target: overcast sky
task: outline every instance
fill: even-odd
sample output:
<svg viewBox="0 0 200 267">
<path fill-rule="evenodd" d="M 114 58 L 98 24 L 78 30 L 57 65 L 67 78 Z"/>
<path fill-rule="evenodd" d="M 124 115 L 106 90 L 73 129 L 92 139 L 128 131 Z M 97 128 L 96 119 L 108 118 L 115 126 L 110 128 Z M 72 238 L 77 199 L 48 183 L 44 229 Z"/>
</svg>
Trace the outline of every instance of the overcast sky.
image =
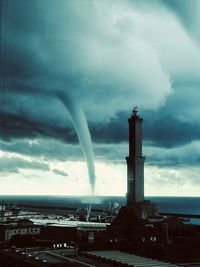
<svg viewBox="0 0 200 267">
<path fill-rule="evenodd" d="M 90 193 L 90 184 L 95 184 L 95 193 L 102 195 L 124 195 L 126 191 L 126 167 L 125 158 L 128 154 L 128 127 L 127 120 L 134 106 L 138 106 L 140 116 L 144 118 L 143 127 L 143 153 L 146 158 L 145 165 L 145 195 L 157 195 L 200 196 L 200 190 L 200 16 L 200 1 L 176 0 L 61 0 L 0 0 L 1 6 L 1 97 L 0 114 L 1 118 L 0 165 L 0 194 L 36 194 L 77 195 Z"/>
</svg>

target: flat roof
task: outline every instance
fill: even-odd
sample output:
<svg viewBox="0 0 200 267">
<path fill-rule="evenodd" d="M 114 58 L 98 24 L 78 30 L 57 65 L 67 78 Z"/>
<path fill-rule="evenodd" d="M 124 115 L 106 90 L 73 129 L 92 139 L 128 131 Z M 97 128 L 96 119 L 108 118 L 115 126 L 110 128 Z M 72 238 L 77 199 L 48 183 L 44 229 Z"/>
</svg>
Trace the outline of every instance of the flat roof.
<svg viewBox="0 0 200 267">
<path fill-rule="evenodd" d="M 104 250 L 100 251 L 94 251 L 86 252 L 87 255 L 96 256 L 97 256 L 103 260 L 104 259 L 109 259 L 116 263 L 116 262 L 121 263 L 125 263 L 131 266 L 138 267 L 143 267 L 141 266 L 149 267 L 147 266 L 151 267 L 155 266 L 156 267 L 178 267 L 178 265 L 169 263 L 167 262 L 156 260 L 154 260 L 150 258 L 139 256 L 137 256 L 133 254 L 123 252 L 116 250 Z"/>
<path fill-rule="evenodd" d="M 75 227 L 88 228 L 86 227 L 95 228 L 107 228 L 105 227 L 110 224 L 105 223 L 99 223 L 89 222 L 75 221 L 71 221 L 67 222 L 66 220 L 66 223 L 59 223 L 51 222 L 53 223 L 48 223 L 44 226 L 51 226 L 68 227 L 73 227 L 77 228 Z"/>
</svg>

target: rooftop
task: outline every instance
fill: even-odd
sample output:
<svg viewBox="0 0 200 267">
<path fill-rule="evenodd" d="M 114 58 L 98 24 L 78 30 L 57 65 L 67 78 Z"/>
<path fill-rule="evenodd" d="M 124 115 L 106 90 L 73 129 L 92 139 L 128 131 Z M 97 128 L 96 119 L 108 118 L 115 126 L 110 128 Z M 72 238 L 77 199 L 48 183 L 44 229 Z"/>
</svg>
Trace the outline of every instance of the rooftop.
<svg viewBox="0 0 200 267">
<path fill-rule="evenodd" d="M 126 266 L 143 267 L 141 266 L 150 267 L 177 267 L 181 265 L 179 265 L 173 264 L 162 261 L 154 260 L 149 258 L 138 256 L 131 254 L 123 252 L 116 250 L 107 250 L 103 251 L 92 251 L 85 253 L 90 256 L 94 256 L 96 259 L 98 256 L 99 260 L 109 260 L 117 265 L 121 263 L 126 264 L 128 265 Z"/>
</svg>

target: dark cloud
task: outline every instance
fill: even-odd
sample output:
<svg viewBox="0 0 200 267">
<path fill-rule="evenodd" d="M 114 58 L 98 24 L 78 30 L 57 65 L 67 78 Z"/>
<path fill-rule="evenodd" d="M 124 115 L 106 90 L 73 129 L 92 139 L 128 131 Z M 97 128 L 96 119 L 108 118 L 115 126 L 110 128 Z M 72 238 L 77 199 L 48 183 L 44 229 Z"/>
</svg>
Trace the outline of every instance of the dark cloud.
<svg viewBox="0 0 200 267">
<path fill-rule="evenodd" d="M 165 112 L 161 110 L 161 112 L 143 111 L 140 115 L 144 118 L 143 127 L 143 132 L 144 142 L 147 142 L 155 146 L 170 148 L 181 146 L 195 140 L 199 140 L 200 132 L 200 126 L 197 121 L 186 122 L 174 117 L 170 114 L 165 114 Z M 72 128 L 55 127 L 52 120 L 50 126 L 46 123 L 36 121 L 28 118 L 11 114 L 1 114 L 1 137 L 8 142 L 18 138 L 28 138 L 45 137 L 57 139 L 67 144 L 77 144 L 77 137 Z M 110 144 L 123 142 L 127 142 L 128 138 L 128 124 L 127 119 L 131 115 L 127 113 L 119 113 L 115 118 L 111 119 L 109 123 L 98 123 L 100 124 L 90 123 L 90 126 L 92 138 L 95 143 Z M 65 152 L 63 156 L 67 156 Z"/>
<path fill-rule="evenodd" d="M 123 20 L 130 23 L 128 27 L 131 32 L 131 18 L 122 17 L 119 21 L 109 20 L 107 15 L 113 16 L 111 6 L 106 1 L 101 4 L 88 1 L 83 2 L 65 1 L 61 0 L 59 4 L 55 1 L 23 1 L 17 1 L 5 2 L 4 13 L 4 66 L 5 70 L 4 74 L 13 89 L 20 82 L 29 82 L 32 86 L 38 84 L 42 90 L 51 88 L 54 92 L 58 89 L 68 93 L 80 101 L 90 115 L 95 111 L 101 111 L 101 117 L 107 114 L 103 114 L 102 103 L 108 107 L 113 106 L 105 112 L 111 116 L 115 114 L 120 103 L 122 111 L 131 105 L 132 99 L 136 98 L 143 105 L 158 106 L 171 91 L 169 77 L 162 69 L 155 53 L 149 45 L 142 40 L 138 40 L 137 36 L 132 35 L 131 41 L 132 45 L 127 46 L 123 35 L 131 36 L 128 32 L 126 33 L 120 24 Z M 147 58 L 154 67 L 150 74 L 144 71 L 148 65 Z M 126 105 L 122 100 L 124 96 L 124 88 L 131 97 L 126 100 Z M 142 101 L 142 93 L 150 97 L 155 94 L 154 98 L 148 98 Z M 116 6 L 116 13 L 120 12 L 121 3 Z M 121 6 L 127 10 L 127 3 Z M 101 17 L 105 17 L 104 24 Z M 141 80 L 139 73 L 144 77 Z M 115 92 L 115 98 L 113 98 L 113 92 Z M 148 84 L 149 90 L 145 88 Z M 131 56 L 132 60 L 128 60 Z"/>
<path fill-rule="evenodd" d="M 49 137 L 62 140 L 69 143 L 77 143 L 77 137 L 72 128 L 63 128 L 55 127 L 55 125 L 49 124 L 35 120 L 26 116 L 26 114 L 21 115 L 5 113 L 1 113 L 3 114 L 0 114 L 1 118 L 1 126 L 0 130 L 2 139 L 7 140 L 11 140 L 17 138 L 26 138 L 24 137 L 32 138 L 41 136 L 45 137 Z"/>
<path fill-rule="evenodd" d="M 2 141 L 0 142 L 1 150 L 7 152 L 16 153 L 31 157 L 42 159 L 47 161 L 48 159 L 51 160 L 55 160 L 64 161 L 68 160 L 83 159 L 83 154 L 82 154 L 80 146 L 78 144 L 74 145 L 69 144 L 65 144 L 61 142 L 54 139 L 48 138 L 44 139 L 40 139 L 34 138 L 36 139 L 18 139 L 10 141 Z"/>
<path fill-rule="evenodd" d="M 128 125 L 127 120 L 130 115 L 130 113 L 120 112 L 113 118 L 108 122 L 102 123 L 95 123 L 95 122 L 90 124 L 91 135 L 92 135 L 94 142 L 101 143 L 116 143 L 123 142 L 128 140 Z"/>
<path fill-rule="evenodd" d="M 200 134 L 200 124 L 195 121 L 183 121 L 175 117 L 171 114 L 162 114 L 164 113 L 159 114 L 159 110 L 158 113 L 150 112 L 144 114 L 145 121 L 144 122 L 144 140 L 149 141 L 152 145 L 169 148 L 176 147 L 189 143 L 194 140 L 199 140 Z"/>
<path fill-rule="evenodd" d="M 31 161 L 19 158 L 13 157 L 9 157 L 11 158 L 1 158 L 0 161 L 0 168 L 1 172 L 6 173 L 6 172 L 11 173 L 9 172 L 15 173 L 19 173 L 20 171 L 20 169 L 31 169 L 36 170 L 49 171 L 49 167 L 47 163 L 41 162 Z"/>
<path fill-rule="evenodd" d="M 194 140 L 199 140 L 200 134 L 200 125 L 198 121 L 193 120 L 189 121 L 185 121 L 180 119 L 176 117 L 177 113 L 169 110 L 167 104 L 166 107 L 155 112 L 151 111 L 141 111 L 140 114 L 144 119 L 143 124 L 143 138 L 145 142 L 148 142 L 155 146 L 157 146 L 169 148 L 176 147 L 189 143 Z M 91 125 L 91 131 L 95 142 L 112 143 L 116 143 L 123 142 L 128 140 L 128 124 L 127 120 L 131 115 L 131 113 L 120 113 L 108 123 L 103 124 Z M 176 106 L 173 110 L 176 111 Z"/>
<path fill-rule="evenodd" d="M 176 168 L 188 167 L 194 166 L 198 167 L 200 163 L 200 143 L 199 141 L 197 142 L 193 142 L 189 144 L 181 146 L 177 148 L 165 148 L 149 146 L 144 146 L 144 154 L 146 158 L 146 163 L 147 165 L 163 167 Z"/>
</svg>

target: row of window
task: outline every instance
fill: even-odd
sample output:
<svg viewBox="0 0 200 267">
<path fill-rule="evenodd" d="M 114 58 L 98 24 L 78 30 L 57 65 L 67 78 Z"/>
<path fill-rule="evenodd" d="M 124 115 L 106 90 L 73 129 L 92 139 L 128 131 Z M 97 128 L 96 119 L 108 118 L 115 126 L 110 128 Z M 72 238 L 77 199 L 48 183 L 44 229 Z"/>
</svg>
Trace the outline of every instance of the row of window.
<svg viewBox="0 0 200 267">
<path fill-rule="evenodd" d="M 10 234 L 25 233 L 35 233 L 39 232 L 39 228 L 29 228 L 27 229 L 22 229 L 8 230 L 7 233 Z"/>
</svg>

